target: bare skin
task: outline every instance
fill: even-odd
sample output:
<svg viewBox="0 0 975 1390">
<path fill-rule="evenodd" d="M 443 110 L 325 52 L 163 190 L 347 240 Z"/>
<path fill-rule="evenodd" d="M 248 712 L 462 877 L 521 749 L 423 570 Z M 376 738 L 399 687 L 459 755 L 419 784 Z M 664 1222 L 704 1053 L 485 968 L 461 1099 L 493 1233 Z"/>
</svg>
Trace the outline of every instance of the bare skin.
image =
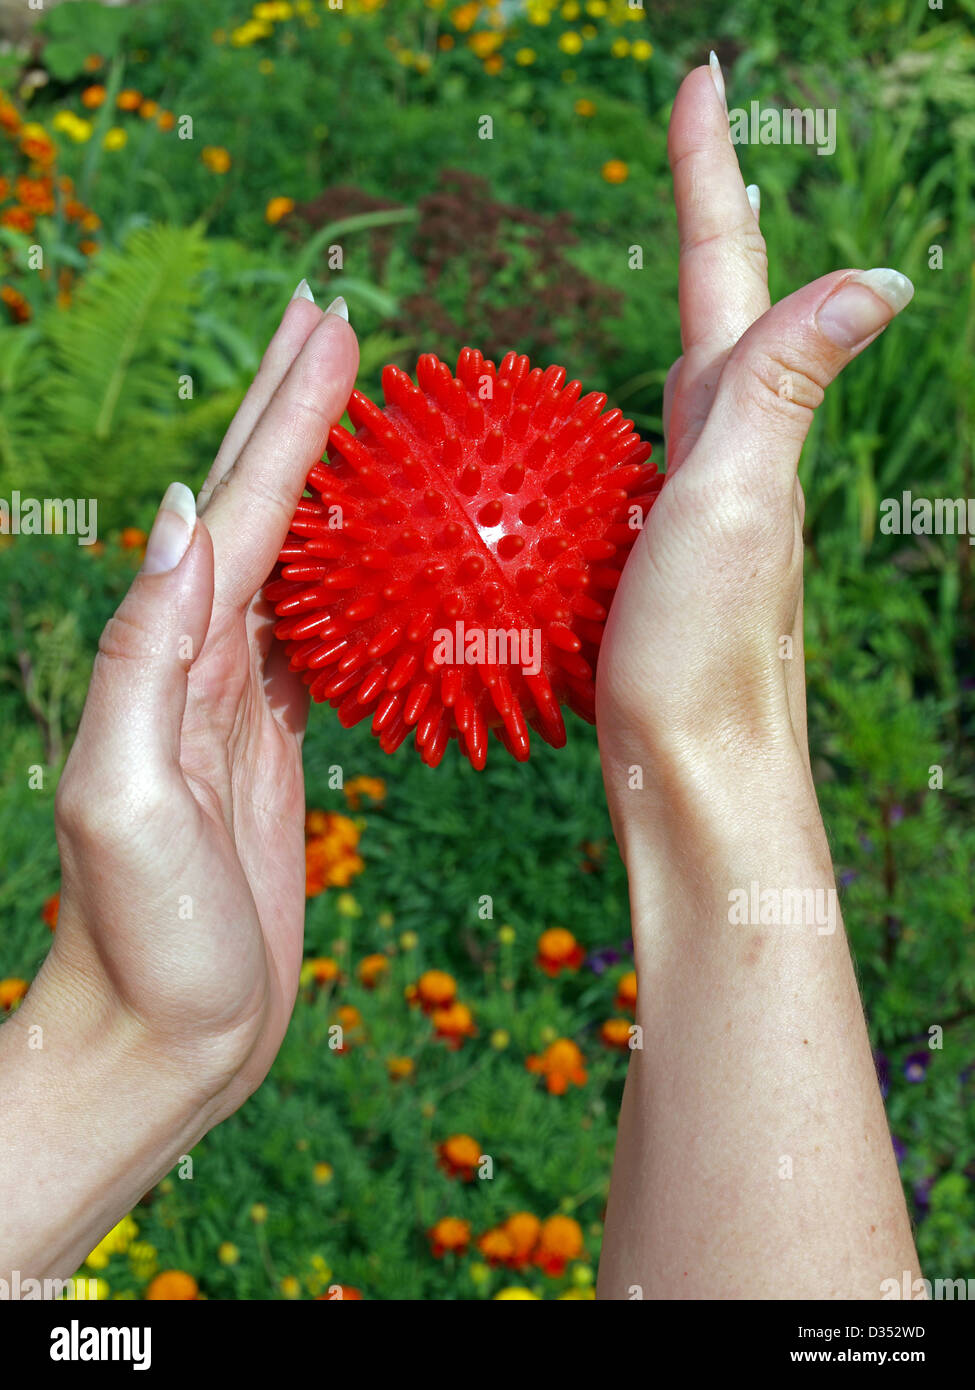
<svg viewBox="0 0 975 1390">
<path fill-rule="evenodd" d="M 671 476 L 630 559 L 613 610 L 599 671 L 598 725 L 609 806 L 629 876 L 644 1045 L 630 1063 L 599 1285 L 605 1297 L 861 1297 L 916 1263 L 843 931 L 729 926 L 728 891 L 738 886 L 827 887 L 833 876 L 808 764 L 802 665 L 800 493 L 794 477 L 800 448 L 824 387 L 906 302 L 903 276 L 837 271 L 769 311 L 761 234 L 740 180 L 723 106 L 706 68 L 687 78 L 675 107 L 670 139 L 682 243 L 680 294 L 685 354 L 666 391 Z M 282 1041 L 297 991 L 304 909 L 302 741 L 305 690 L 284 666 L 259 597 L 307 475 L 352 390 L 357 342 L 344 320 L 298 298 L 289 307 L 195 506 L 184 488 L 166 494 L 141 573 L 104 633 L 81 726 L 59 786 L 55 819 L 63 867 L 61 913 L 54 945 L 20 1010 L 0 1029 L 0 1277 L 65 1277 L 177 1159 L 259 1087 Z M 781 635 L 793 638 L 792 660 L 778 656 Z"/>
<path fill-rule="evenodd" d="M 704 66 L 687 76 L 675 103 L 668 139 L 679 227 L 683 356 L 669 375 L 665 403 L 669 479 L 627 566 L 610 617 L 598 672 L 597 721 L 608 801 L 629 876 L 642 1047 L 631 1052 L 597 1291 L 604 1298 L 880 1298 L 882 1280 L 918 1274 L 917 1260 L 841 918 L 795 925 L 731 924 L 729 895 L 736 890 L 816 891 L 833 889 L 834 876 L 809 766 L 802 645 L 802 495 L 796 477 L 800 449 L 826 386 L 910 298 L 910 284 L 894 272 L 835 272 L 769 308 L 764 241 L 740 175 L 721 94 Z"/>
</svg>

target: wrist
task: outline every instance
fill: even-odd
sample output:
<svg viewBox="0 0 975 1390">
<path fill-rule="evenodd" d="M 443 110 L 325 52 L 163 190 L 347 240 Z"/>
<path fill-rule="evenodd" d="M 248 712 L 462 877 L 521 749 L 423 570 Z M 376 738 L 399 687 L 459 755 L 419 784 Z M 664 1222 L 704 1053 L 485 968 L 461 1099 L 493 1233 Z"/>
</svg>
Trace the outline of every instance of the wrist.
<svg viewBox="0 0 975 1390">
<path fill-rule="evenodd" d="M 208 1130 L 214 1105 L 196 1086 L 180 1080 L 169 1060 L 155 1052 L 141 1025 L 84 980 L 60 973 L 57 960 L 49 956 L 20 1009 L 0 1030 L 0 1109 L 5 1114 L 6 1147 L 0 1165 L 0 1205 L 5 1217 L 0 1238 L 0 1278 L 16 1267 L 23 1277 L 68 1277 L 100 1239 Z"/>
</svg>

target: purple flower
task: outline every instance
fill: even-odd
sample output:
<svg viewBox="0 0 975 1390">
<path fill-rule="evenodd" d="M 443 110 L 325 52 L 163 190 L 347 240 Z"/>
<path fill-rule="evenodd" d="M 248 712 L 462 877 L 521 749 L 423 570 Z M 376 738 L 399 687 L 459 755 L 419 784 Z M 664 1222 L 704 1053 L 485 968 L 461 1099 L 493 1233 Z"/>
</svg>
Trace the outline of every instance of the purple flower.
<svg viewBox="0 0 975 1390">
<path fill-rule="evenodd" d="M 896 1135 L 892 1135 L 891 1137 L 897 1163 L 901 1164 L 907 1153 L 906 1147 Z"/>
<path fill-rule="evenodd" d="M 873 853 L 875 847 L 873 841 L 861 832 L 858 837 L 860 845 L 865 852 L 869 853 Z"/>
<path fill-rule="evenodd" d="M 890 807 L 888 813 L 888 824 L 892 826 L 901 823 L 905 816 L 904 808 L 898 804 Z"/>
<path fill-rule="evenodd" d="M 912 1083 L 918 1083 L 925 1079 L 926 1072 L 931 1060 L 931 1055 L 928 1050 L 913 1052 L 905 1059 L 903 1068 L 905 1077 Z"/>
<path fill-rule="evenodd" d="M 848 887 L 860 876 L 857 870 L 847 870 L 839 875 L 839 882 L 842 887 Z"/>
<path fill-rule="evenodd" d="M 930 1206 L 930 1192 L 934 1179 L 930 1177 L 926 1177 L 913 1184 L 913 1191 L 915 1210 L 919 1220 L 926 1215 Z"/>
<path fill-rule="evenodd" d="M 882 1098 L 886 1099 L 890 1089 L 890 1067 L 889 1060 L 883 1052 L 876 1050 L 873 1056 Z"/>
<path fill-rule="evenodd" d="M 599 975 L 603 974 L 609 966 L 617 963 L 620 958 L 619 953 L 612 948 L 606 947 L 592 952 L 586 959 L 585 964 L 594 974 Z"/>
</svg>

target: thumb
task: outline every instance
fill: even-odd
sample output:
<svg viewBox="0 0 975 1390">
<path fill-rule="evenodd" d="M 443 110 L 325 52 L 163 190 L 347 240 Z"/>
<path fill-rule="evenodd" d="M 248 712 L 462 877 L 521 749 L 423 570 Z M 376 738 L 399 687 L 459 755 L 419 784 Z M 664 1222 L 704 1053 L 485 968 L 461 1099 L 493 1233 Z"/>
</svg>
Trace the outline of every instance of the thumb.
<svg viewBox="0 0 975 1390">
<path fill-rule="evenodd" d="M 116 785 L 137 775 L 139 781 L 178 767 L 180 731 L 185 704 L 189 668 L 202 647 L 208 629 L 213 598 L 213 552 L 209 531 L 197 516 L 193 492 L 183 484 L 173 482 L 164 494 L 149 537 L 143 566 L 101 637 L 76 747 L 84 750 L 85 770 L 103 785 L 107 777 Z"/>
<path fill-rule="evenodd" d="M 816 280 L 769 309 L 739 338 L 722 371 L 713 405 L 700 438 L 685 466 L 713 476 L 720 469 L 724 482 L 742 492 L 768 496 L 786 488 L 791 499 L 799 458 L 815 409 L 823 399 L 825 388 L 884 328 L 909 303 L 915 290 L 910 280 L 895 269 L 841 270 Z"/>
</svg>

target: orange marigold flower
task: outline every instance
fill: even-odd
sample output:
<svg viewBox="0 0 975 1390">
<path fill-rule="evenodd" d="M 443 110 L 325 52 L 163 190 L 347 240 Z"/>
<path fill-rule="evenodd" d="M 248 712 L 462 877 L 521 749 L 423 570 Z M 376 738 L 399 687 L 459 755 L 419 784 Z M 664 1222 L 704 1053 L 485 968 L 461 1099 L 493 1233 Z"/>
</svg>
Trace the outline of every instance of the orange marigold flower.
<svg viewBox="0 0 975 1390">
<path fill-rule="evenodd" d="M 138 109 L 143 99 L 141 93 L 133 89 L 125 89 L 120 91 L 116 99 L 116 104 L 119 109 L 127 111 L 133 111 Z"/>
<path fill-rule="evenodd" d="M 31 309 L 28 302 L 21 292 L 10 286 L 3 286 L 0 290 L 0 299 L 7 307 L 14 322 L 22 323 L 28 321 L 31 317 Z"/>
<path fill-rule="evenodd" d="M 337 961 L 329 957 L 311 958 L 306 962 L 316 983 L 321 984 L 333 983 L 340 978 L 340 968 Z"/>
<path fill-rule="evenodd" d="M 561 926 L 545 930 L 540 937 L 537 946 L 537 962 L 544 972 L 552 977 L 557 976 L 563 968 L 576 971 L 582 963 L 585 953 L 571 932 Z"/>
<path fill-rule="evenodd" d="M 267 222 L 273 225 L 277 223 L 294 209 L 295 204 L 294 199 L 286 196 L 278 196 L 269 200 L 266 207 L 265 216 Z"/>
<path fill-rule="evenodd" d="M 121 532 L 119 542 L 122 549 L 129 550 L 144 550 L 148 537 L 145 531 L 137 527 L 126 527 Z"/>
<path fill-rule="evenodd" d="M 164 131 L 169 131 L 175 126 L 175 117 L 172 112 L 164 110 L 160 112 L 156 119 L 158 127 Z"/>
<path fill-rule="evenodd" d="M 84 61 L 84 69 L 87 73 L 96 71 L 103 66 L 104 59 L 98 54 L 89 54 Z"/>
<path fill-rule="evenodd" d="M 558 1277 L 563 1273 L 567 1263 L 581 1254 L 583 1250 L 583 1239 L 581 1227 L 572 1217 L 557 1215 L 549 1218 L 541 1225 L 535 1261 L 549 1276 Z"/>
<path fill-rule="evenodd" d="M 21 175 L 16 181 L 16 195 L 20 203 L 35 213 L 41 215 L 47 215 L 54 212 L 53 184 L 50 177 L 34 179 Z"/>
<path fill-rule="evenodd" d="M 91 239 L 84 239 L 78 242 L 78 249 L 82 254 L 90 256 L 96 254 L 99 249 L 99 243 Z"/>
<path fill-rule="evenodd" d="M 389 959 L 383 954 L 375 953 L 363 958 L 358 967 L 359 980 L 369 989 L 374 988 L 389 970 Z"/>
<path fill-rule="evenodd" d="M 141 118 L 147 120 L 156 117 L 159 111 L 159 104 L 154 100 L 150 99 L 146 99 L 140 102 L 138 109 L 138 113 Z"/>
<path fill-rule="evenodd" d="M 538 1242 L 542 1222 L 530 1212 L 518 1212 L 509 1217 L 504 1224 L 503 1228 L 512 1245 L 512 1252 L 509 1262 L 514 1269 L 529 1262 Z"/>
<path fill-rule="evenodd" d="M 80 99 L 82 105 L 89 109 L 95 109 L 102 105 L 106 96 L 106 88 L 100 84 L 92 84 L 86 88 L 81 92 Z"/>
<path fill-rule="evenodd" d="M 620 159 L 611 159 L 602 166 L 602 177 L 608 184 L 620 184 L 626 181 L 629 175 L 628 165 Z"/>
<path fill-rule="evenodd" d="M 349 818 L 337 813 L 313 811 L 306 816 L 306 896 L 311 897 L 321 893 L 328 886 L 346 887 L 351 879 L 364 870 L 364 862 L 356 851 L 360 835 L 359 827 Z"/>
<path fill-rule="evenodd" d="M 352 810 L 360 810 L 362 796 L 367 796 L 374 801 L 382 801 L 386 794 L 386 784 L 382 779 L 365 776 L 360 776 L 352 779 L 344 787 L 345 794 L 349 805 Z"/>
<path fill-rule="evenodd" d="M 457 985 L 454 977 L 444 971 L 432 969 L 424 972 L 418 980 L 414 988 L 415 1001 L 419 1003 L 425 1012 L 429 1013 L 436 1008 L 446 1008 L 456 999 Z"/>
<path fill-rule="evenodd" d="M 28 991 L 28 982 L 18 978 L 12 977 L 0 980 L 0 1009 L 6 1012 L 21 1001 Z"/>
<path fill-rule="evenodd" d="M 619 1049 L 625 1051 L 629 1050 L 631 1022 L 625 1018 L 612 1018 L 603 1022 L 600 1028 L 600 1038 L 606 1046 Z"/>
<path fill-rule="evenodd" d="M 337 1019 L 340 1025 L 347 1031 L 351 1031 L 360 1028 L 362 1024 L 362 1017 L 359 1011 L 355 1006 L 349 1005 L 343 1005 L 337 1011 Z"/>
<path fill-rule="evenodd" d="M 363 1300 L 363 1296 L 360 1290 L 351 1286 L 336 1285 L 331 1287 L 328 1293 L 316 1296 L 315 1301 L 352 1301 Z"/>
<path fill-rule="evenodd" d="M 0 128 L 12 135 L 17 134 L 21 125 L 21 117 L 16 108 L 4 97 L 0 94 Z"/>
<path fill-rule="evenodd" d="M 167 1270 L 155 1276 L 146 1290 L 145 1299 L 149 1301 L 185 1301 L 198 1299 L 198 1286 L 194 1276 L 179 1270 Z"/>
<path fill-rule="evenodd" d="M 484 70 L 488 75 L 496 75 L 502 71 L 504 66 L 504 58 L 499 54 L 494 54 L 486 59 L 483 64 Z"/>
<path fill-rule="evenodd" d="M 56 146 L 44 127 L 36 123 L 30 123 L 23 126 L 20 132 L 20 149 L 29 159 L 38 164 L 49 164 L 54 160 L 56 153 Z"/>
<path fill-rule="evenodd" d="M 457 1050 L 462 1044 L 464 1037 L 474 1037 L 478 1031 L 474 1025 L 472 1012 L 468 1006 L 458 1001 L 446 1007 L 434 1009 L 431 1014 L 436 1037 L 444 1039 L 451 1050 Z"/>
<path fill-rule="evenodd" d="M 33 213 L 29 209 L 19 206 L 15 206 L 4 210 L 0 217 L 0 224 L 28 233 L 34 230 L 35 221 Z"/>
<path fill-rule="evenodd" d="M 201 160 L 210 171 L 219 174 L 226 173 L 231 166 L 232 160 L 229 152 L 223 147 L 205 146 L 201 152 Z"/>
<path fill-rule="evenodd" d="M 61 893 L 57 892 L 46 899 L 42 909 L 41 916 L 42 919 L 53 932 L 56 928 L 59 914 L 60 894 Z"/>
<path fill-rule="evenodd" d="M 585 98 L 578 98 L 574 104 L 574 110 L 579 116 L 590 117 L 594 115 L 596 110 L 595 103 L 589 99 Z"/>
<path fill-rule="evenodd" d="M 0 175 L 0 201 L 4 201 L 7 197 L 10 189 L 10 184 L 8 179 Z"/>
<path fill-rule="evenodd" d="M 434 1257 L 441 1258 L 448 1251 L 460 1253 L 469 1245 L 471 1231 L 470 1222 L 452 1216 L 439 1219 L 428 1232 Z"/>
<path fill-rule="evenodd" d="M 514 1253 L 514 1246 L 510 1235 L 501 1226 L 487 1231 L 477 1240 L 477 1247 L 490 1265 L 510 1264 Z"/>
<path fill-rule="evenodd" d="M 450 1137 L 439 1146 L 437 1150 L 441 1166 L 450 1178 L 459 1177 L 464 1181 L 472 1181 L 481 1158 L 481 1149 L 477 1141 L 468 1134 L 457 1134 Z"/>
<path fill-rule="evenodd" d="M 581 1087 L 587 1080 L 587 1074 L 584 1068 L 581 1051 L 573 1041 L 563 1038 L 552 1042 L 540 1056 L 530 1056 L 526 1061 L 526 1069 L 545 1077 L 547 1089 L 552 1094 L 562 1095 L 566 1092 L 570 1083 Z"/>
<path fill-rule="evenodd" d="M 637 999 L 637 977 L 635 971 L 630 971 L 618 980 L 615 1002 L 617 1008 L 627 1010 L 634 1011 Z"/>
<path fill-rule="evenodd" d="M 387 1062 L 388 1073 L 391 1080 L 402 1080 L 407 1079 L 413 1075 L 415 1068 L 413 1058 L 405 1057 L 390 1057 Z"/>
</svg>

